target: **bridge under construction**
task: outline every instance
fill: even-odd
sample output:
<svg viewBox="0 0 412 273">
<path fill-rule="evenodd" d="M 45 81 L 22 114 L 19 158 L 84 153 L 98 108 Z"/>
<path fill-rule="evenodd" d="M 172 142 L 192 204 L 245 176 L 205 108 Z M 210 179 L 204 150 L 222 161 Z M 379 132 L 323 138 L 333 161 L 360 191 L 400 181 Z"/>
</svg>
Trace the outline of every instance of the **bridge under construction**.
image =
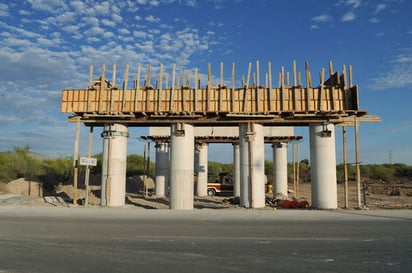
<svg viewBox="0 0 412 273">
<path fill-rule="evenodd" d="M 100 75 L 95 77 L 92 65 L 90 68 L 88 88 L 63 90 L 62 95 L 61 112 L 70 113 L 69 121 L 92 127 L 103 127 L 103 153 L 102 188 L 104 196 L 102 205 L 113 206 L 123 206 L 125 201 L 125 176 L 127 149 L 128 127 L 138 126 L 147 127 L 167 127 L 169 133 L 167 137 L 170 147 L 162 161 L 167 161 L 168 190 L 162 192 L 170 195 L 170 209 L 193 209 L 193 187 L 195 140 L 196 131 L 203 127 L 220 127 L 220 136 L 228 136 L 226 131 L 235 129 L 239 147 L 240 206 L 256 208 L 265 207 L 264 162 L 264 149 L 265 137 L 278 137 L 273 141 L 276 147 L 285 149 L 285 139 L 294 139 L 293 126 L 308 126 L 310 131 L 310 150 L 312 193 L 312 207 L 322 209 L 337 209 L 335 137 L 335 125 L 354 126 L 357 130 L 359 122 L 372 122 L 381 121 L 378 117 L 368 115 L 367 111 L 359 108 L 359 86 L 352 84 L 352 66 L 342 66 L 341 72 L 334 71 L 332 62 L 329 62 L 328 76 L 323 68 L 319 73 L 319 84 L 313 84 L 309 65 L 306 61 L 304 73 L 298 72 L 296 62 L 292 62 L 292 71 L 288 73 L 282 65 L 277 75 L 277 87 L 274 87 L 271 62 L 266 65 L 266 72 L 261 73 L 261 65 L 257 61 L 256 64 L 249 63 L 246 74 L 237 79 L 235 73 L 235 64 L 231 64 L 230 77 L 225 77 L 223 62 L 221 63 L 219 77 L 212 77 L 211 64 L 207 68 L 207 73 L 202 74 L 197 68 L 192 71 L 183 70 L 178 73 L 176 64 L 170 67 L 170 72 L 161 64 L 158 68 L 137 66 L 137 74 L 131 74 L 129 64 L 125 68 L 121 84 L 117 86 L 116 65 L 111 68 L 112 75 L 110 81 L 106 75 L 106 66 L 102 65 Z M 274 157 L 275 174 L 274 193 L 284 191 L 284 187 L 276 182 L 285 181 L 286 152 L 282 152 Z M 210 133 L 199 135 L 204 138 L 213 137 Z M 301 83 L 304 74 L 305 86 Z M 129 74 L 133 75 L 130 81 Z M 156 164 L 162 164 L 156 160 Z"/>
</svg>

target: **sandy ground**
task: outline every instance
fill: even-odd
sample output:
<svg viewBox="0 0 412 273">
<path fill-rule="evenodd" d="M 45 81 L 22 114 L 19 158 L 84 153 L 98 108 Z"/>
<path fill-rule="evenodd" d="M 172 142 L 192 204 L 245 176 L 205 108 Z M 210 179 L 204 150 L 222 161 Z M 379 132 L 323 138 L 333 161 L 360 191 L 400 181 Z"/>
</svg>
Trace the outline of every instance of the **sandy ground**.
<svg viewBox="0 0 412 273">
<path fill-rule="evenodd" d="M 20 181 L 17 183 L 15 182 L 6 187 L 0 188 L 0 206 L 31 206 L 54 207 L 73 207 L 72 200 L 74 194 L 73 186 L 69 185 L 59 186 L 54 195 L 46 195 L 42 196 L 38 191 L 24 192 L 24 182 Z M 370 184 L 366 190 L 366 208 L 371 209 L 412 209 L 412 183 L 392 185 Z M 145 209 L 169 209 L 169 199 L 166 197 L 157 197 L 153 195 L 145 196 L 144 192 L 135 185 L 128 183 L 127 188 L 126 203 L 126 207 Z M 241 209 L 238 204 L 233 204 L 231 196 L 206 196 L 204 197 L 194 197 L 194 209 Z M 356 182 L 349 182 L 349 201 L 348 208 L 353 209 L 358 207 Z M 299 185 L 299 200 L 305 199 L 311 204 L 311 183 L 304 183 Z M 91 186 L 91 192 L 89 196 L 89 206 L 94 207 L 98 207 L 100 203 L 99 193 L 100 191 L 100 186 Z M 344 188 L 342 184 L 338 184 L 338 208 L 344 208 L 345 204 Z M 85 194 L 85 189 L 78 189 L 78 203 L 80 206 L 84 204 Z M 267 200 L 273 199 L 272 194 L 267 193 Z M 271 209 L 274 204 L 268 203 L 266 208 Z M 362 197 L 361 202 L 361 207 L 364 207 L 364 201 Z M 293 199 L 293 194 L 289 193 L 289 199 Z M 10 185 L 14 185 L 14 191 Z M 37 196 L 32 192 L 39 193 Z M 288 186 L 292 188 L 293 184 Z M 363 191 L 360 196 L 363 197 Z M 33 187 L 33 183 L 29 186 Z"/>
</svg>

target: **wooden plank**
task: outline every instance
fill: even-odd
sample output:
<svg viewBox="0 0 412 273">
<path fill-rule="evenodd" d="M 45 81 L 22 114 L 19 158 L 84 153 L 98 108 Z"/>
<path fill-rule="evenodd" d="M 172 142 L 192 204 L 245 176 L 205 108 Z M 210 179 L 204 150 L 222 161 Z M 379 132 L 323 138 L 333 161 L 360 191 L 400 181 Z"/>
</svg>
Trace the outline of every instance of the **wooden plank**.
<svg viewBox="0 0 412 273">
<path fill-rule="evenodd" d="M 281 91 L 280 98 L 280 110 L 281 112 L 284 111 L 284 68 L 282 65 L 281 70 L 281 86 L 280 86 L 281 88 L 280 93 Z"/>
<path fill-rule="evenodd" d="M 259 90 L 260 80 L 259 61 L 256 61 L 256 88 L 255 93 L 256 91 L 255 99 L 256 111 L 259 112 L 260 112 L 260 94 Z"/>
<path fill-rule="evenodd" d="M 122 102 L 121 111 L 123 112 L 125 110 L 126 98 L 127 84 L 128 80 L 129 66 L 130 65 L 126 65 L 126 68 L 123 80 L 122 97 Z"/>
<path fill-rule="evenodd" d="M 198 91 L 198 69 L 195 69 L 194 82 L 194 111 L 197 112 L 198 110 L 198 93 L 197 95 Z"/>
<path fill-rule="evenodd" d="M 320 112 L 324 111 L 325 107 L 324 109 L 324 83 L 325 71 L 323 68 L 320 73 L 320 86 L 319 93 L 320 91 L 319 98 L 319 110 Z"/>
<path fill-rule="evenodd" d="M 222 94 L 221 94 L 223 86 L 224 86 L 223 78 L 224 72 L 223 62 L 221 62 L 220 65 L 220 83 L 218 89 L 218 100 L 219 98 L 218 107 L 218 112 L 220 112 L 222 108 Z"/>
<path fill-rule="evenodd" d="M 234 98 L 235 92 L 235 63 L 232 63 L 232 73 L 231 94 L 230 93 L 231 101 L 231 107 L 230 111 L 233 112 L 234 112 L 235 102 Z"/>
<path fill-rule="evenodd" d="M 100 113 L 102 110 L 102 99 L 103 93 L 105 82 L 105 64 L 103 64 L 102 67 L 101 75 L 100 80 L 100 88 L 99 97 L 98 112 Z"/>
<path fill-rule="evenodd" d="M 297 70 L 296 66 L 296 62 L 294 59 L 293 64 L 293 85 L 296 86 L 297 86 L 297 76 L 296 72 Z"/>
<path fill-rule="evenodd" d="M 90 97 L 93 87 L 93 65 L 90 65 L 89 72 L 89 82 L 87 97 L 87 104 L 86 108 L 89 113 L 90 109 Z"/>
<path fill-rule="evenodd" d="M 271 62 L 269 62 L 268 65 L 268 69 L 269 85 L 268 94 L 268 98 L 269 104 L 268 102 L 269 108 L 269 112 L 272 112 L 272 86 L 273 88 L 272 81 L 272 69 Z"/>
<path fill-rule="evenodd" d="M 139 63 L 138 68 L 138 72 L 137 76 L 135 80 L 135 92 L 134 107 L 134 111 L 137 111 L 138 109 L 139 94 L 140 84 L 141 65 Z"/>
<path fill-rule="evenodd" d="M 210 98 L 211 82 L 211 65 L 212 64 L 208 63 L 208 72 L 207 81 L 206 94 L 206 111 L 207 113 L 210 109 Z"/>
<path fill-rule="evenodd" d="M 159 86 L 157 90 L 158 98 L 158 111 L 161 112 L 162 112 L 162 106 L 161 108 L 162 103 L 162 99 L 161 95 L 162 87 L 163 71 L 163 64 L 160 64 L 159 81 Z"/>
<path fill-rule="evenodd" d="M 305 88 L 306 94 L 306 111 L 309 111 L 310 107 L 310 101 L 309 96 L 311 84 L 310 78 L 309 63 L 307 62 L 305 62 L 306 81 L 306 90 Z"/>
<path fill-rule="evenodd" d="M 169 112 L 174 112 L 174 88 L 175 84 L 176 70 L 176 64 L 173 65 L 172 76 L 172 83 L 170 95 L 170 101 Z"/>
</svg>

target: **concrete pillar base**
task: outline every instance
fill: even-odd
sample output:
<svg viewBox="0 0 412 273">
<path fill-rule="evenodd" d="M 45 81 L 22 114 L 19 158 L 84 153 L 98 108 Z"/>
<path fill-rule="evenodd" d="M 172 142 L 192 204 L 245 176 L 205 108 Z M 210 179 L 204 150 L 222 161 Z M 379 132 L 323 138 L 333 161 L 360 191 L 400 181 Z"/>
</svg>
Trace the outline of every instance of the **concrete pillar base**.
<svg viewBox="0 0 412 273">
<path fill-rule="evenodd" d="M 337 190 L 336 167 L 335 140 L 335 126 L 332 124 L 312 124 L 309 126 L 310 132 L 310 153 L 312 196 L 312 207 L 318 209 L 337 209 Z"/>
<path fill-rule="evenodd" d="M 127 139 L 129 136 L 128 130 L 126 126 L 121 124 L 110 124 L 104 126 L 104 130 L 101 135 L 103 138 L 103 152 L 102 175 L 102 192 L 101 205 L 111 207 L 120 207 L 125 205 L 126 181 L 127 144 Z"/>
<path fill-rule="evenodd" d="M 287 165 L 287 143 L 275 143 L 272 145 L 273 149 L 273 196 L 279 195 L 288 196 L 288 188 Z"/>
<path fill-rule="evenodd" d="M 177 210 L 192 210 L 194 206 L 194 160 L 194 127 L 191 125 L 179 123 L 180 124 L 172 124 L 171 129 L 171 146 L 170 179 L 170 208 Z"/>
<path fill-rule="evenodd" d="M 240 181 L 240 205 L 245 207 L 258 208 L 265 207 L 265 186 L 264 163 L 264 133 L 263 126 L 259 124 L 239 124 L 239 131 L 241 179 Z"/>
</svg>

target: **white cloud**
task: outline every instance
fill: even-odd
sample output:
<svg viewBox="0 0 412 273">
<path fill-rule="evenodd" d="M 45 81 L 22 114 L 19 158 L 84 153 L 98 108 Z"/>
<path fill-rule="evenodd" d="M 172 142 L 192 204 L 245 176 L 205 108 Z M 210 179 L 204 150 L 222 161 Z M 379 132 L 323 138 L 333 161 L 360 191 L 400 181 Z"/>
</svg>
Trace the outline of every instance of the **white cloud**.
<svg viewBox="0 0 412 273">
<path fill-rule="evenodd" d="M 352 12 L 349 12 L 345 14 L 341 17 L 341 21 L 344 22 L 350 22 L 355 20 L 356 19 L 356 15 Z"/>
<path fill-rule="evenodd" d="M 369 19 L 369 22 L 372 23 L 379 23 L 379 20 L 375 17 L 373 17 Z"/>
<path fill-rule="evenodd" d="M 0 3 L 0 17 L 6 17 L 10 16 L 9 12 L 9 8 L 6 4 L 2 3 Z"/>
<path fill-rule="evenodd" d="M 106 19 L 102 19 L 101 22 L 104 26 L 115 27 L 116 25 L 117 24 L 113 21 Z"/>
<path fill-rule="evenodd" d="M 30 11 L 24 10 L 19 10 L 19 14 L 22 15 L 26 16 L 27 15 L 31 15 L 32 13 Z"/>
<path fill-rule="evenodd" d="M 146 16 L 145 19 L 146 21 L 151 22 L 160 22 L 160 18 L 157 18 L 152 15 L 148 15 L 150 16 Z"/>
<path fill-rule="evenodd" d="M 148 34 L 146 32 L 142 31 L 133 31 L 133 35 L 137 38 L 143 38 L 147 37 Z"/>
<path fill-rule="evenodd" d="M 119 30 L 118 28 L 118 32 L 123 35 L 127 35 L 131 33 L 130 32 L 128 29 L 124 28 L 120 28 Z"/>
<path fill-rule="evenodd" d="M 55 14 L 59 13 L 62 9 L 67 11 L 67 5 L 64 0 L 51 0 L 53 1 L 47 0 L 27 0 L 28 3 L 30 3 L 33 9 L 38 10 L 50 12 L 50 13 Z"/>
<path fill-rule="evenodd" d="M 121 16 L 117 14 L 112 14 L 112 16 L 111 16 L 114 22 L 115 21 L 117 23 L 121 23 L 123 20 L 122 16 Z"/>
<path fill-rule="evenodd" d="M 59 44 L 59 40 L 57 39 L 53 39 L 53 40 L 42 38 L 38 38 L 37 41 L 40 45 L 51 47 L 58 46 Z"/>
<path fill-rule="evenodd" d="M 407 88 L 412 85 L 412 77 L 409 75 L 412 75 L 412 48 L 404 49 L 404 52 L 395 56 L 387 63 L 387 67 L 386 72 L 382 74 L 378 77 L 373 80 L 371 87 L 377 90 L 381 90 L 397 88 Z"/>
<path fill-rule="evenodd" d="M 319 26 L 315 24 L 313 24 L 309 27 L 312 29 L 319 29 Z"/>
<path fill-rule="evenodd" d="M 91 36 L 96 36 L 104 33 L 106 31 L 103 28 L 99 27 L 91 27 L 91 28 L 86 31 L 85 30 L 86 35 Z"/>
<path fill-rule="evenodd" d="M 153 42 L 151 41 L 146 41 L 144 42 L 135 44 L 135 46 L 141 50 L 142 51 L 146 53 L 150 53 L 154 52 Z"/>
<path fill-rule="evenodd" d="M 95 2 L 92 6 L 88 7 L 88 8 L 92 14 L 99 15 L 108 15 L 110 12 L 110 5 L 108 1 L 106 1 L 101 3 Z"/>
<path fill-rule="evenodd" d="M 312 20 L 319 23 L 323 23 L 327 22 L 332 21 L 332 17 L 328 15 L 324 14 L 321 15 L 317 16 L 316 16 L 312 18 Z"/>
<path fill-rule="evenodd" d="M 67 24 L 75 21 L 75 18 L 76 16 L 74 12 L 66 12 L 56 17 L 56 21 L 63 24 Z"/>
<path fill-rule="evenodd" d="M 359 7 L 360 5 L 361 7 L 362 1 L 363 0 L 341 0 L 335 5 L 339 6 L 341 5 L 350 6 L 355 9 Z"/>
<path fill-rule="evenodd" d="M 74 1 L 69 4 L 74 8 L 74 9 L 76 13 L 78 13 L 82 14 L 86 12 L 86 8 L 84 3 L 82 2 L 84 1 Z"/>
<path fill-rule="evenodd" d="M 94 26 L 98 26 L 99 24 L 99 19 L 96 17 L 90 16 L 86 16 L 88 17 L 82 17 L 81 21 L 84 22 L 89 25 Z"/>
<path fill-rule="evenodd" d="M 374 13 L 373 14 L 375 15 L 379 13 L 386 8 L 386 4 L 378 4 L 375 9 Z"/>
</svg>

